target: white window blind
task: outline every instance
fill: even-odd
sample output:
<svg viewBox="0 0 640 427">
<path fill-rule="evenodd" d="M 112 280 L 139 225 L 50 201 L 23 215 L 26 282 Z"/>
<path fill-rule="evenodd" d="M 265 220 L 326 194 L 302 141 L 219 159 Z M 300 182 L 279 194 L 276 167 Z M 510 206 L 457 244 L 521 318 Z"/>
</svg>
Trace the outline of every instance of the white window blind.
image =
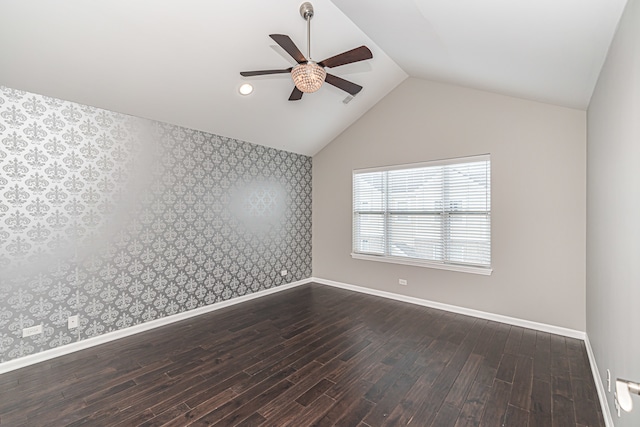
<svg viewBox="0 0 640 427">
<path fill-rule="evenodd" d="M 397 167 L 360 170 L 353 171 L 353 253 L 384 258 L 388 260 L 408 260 L 430 264 L 455 265 L 490 268 L 491 264 L 490 199 L 490 159 L 487 155 Z"/>
</svg>

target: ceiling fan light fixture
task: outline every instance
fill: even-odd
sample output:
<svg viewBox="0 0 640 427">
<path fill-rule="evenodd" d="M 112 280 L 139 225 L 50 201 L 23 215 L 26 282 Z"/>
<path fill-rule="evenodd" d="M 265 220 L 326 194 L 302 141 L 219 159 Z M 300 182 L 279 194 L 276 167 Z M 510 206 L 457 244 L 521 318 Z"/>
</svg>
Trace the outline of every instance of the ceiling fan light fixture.
<svg viewBox="0 0 640 427">
<path fill-rule="evenodd" d="M 353 97 L 363 89 L 361 86 L 332 74 L 327 74 L 324 67 L 331 68 L 373 58 L 371 51 L 365 46 L 358 47 L 331 57 L 317 63 L 311 59 L 311 19 L 314 13 L 312 3 L 306 2 L 300 6 L 300 14 L 307 24 L 307 56 L 305 57 L 288 35 L 280 34 L 272 34 L 268 36 L 296 61 L 297 65 L 291 68 L 239 72 L 241 76 L 246 77 L 290 73 L 295 86 L 289 97 L 288 101 L 299 101 L 305 93 L 312 93 L 320 89 L 325 81 L 329 84 L 348 93 Z"/>
<path fill-rule="evenodd" d="M 299 64 L 291 70 L 291 75 L 294 83 L 297 88 L 304 93 L 312 93 L 318 90 L 324 82 L 326 77 L 326 70 L 311 60 L 306 63 Z"/>
</svg>

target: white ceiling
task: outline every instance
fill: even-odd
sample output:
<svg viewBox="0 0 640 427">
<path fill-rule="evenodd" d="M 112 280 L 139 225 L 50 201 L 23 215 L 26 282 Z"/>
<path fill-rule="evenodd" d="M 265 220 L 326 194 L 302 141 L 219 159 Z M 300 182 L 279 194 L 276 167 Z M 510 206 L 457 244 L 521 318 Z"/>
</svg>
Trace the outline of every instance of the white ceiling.
<svg viewBox="0 0 640 427">
<path fill-rule="evenodd" d="M 210 132 L 284 150 L 313 155 L 333 139 L 403 80 L 407 75 L 329 0 L 314 0 L 315 15 L 312 21 L 312 56 L 318 61 L 364 44 L 370 48 L 374 56 L 372 60 L 331 69 L 331 73 L 361 85 L 365 88 L 347 105 L 342 102 L 348 94 L 328 84 L 297 102 L 287 101 L 294 86 L 288 74 L 243 79 L 238 72 L 248 70 L 286 68 L 296 64 L 268 35 L 274 33 L 288 34 L 306 55 L 306 23 L 299 13 L 300 0 L 108 0 L 0 0 L 0 85 L 24 90 Z M 238 87 L 248 80 L 255 86 L 254 93 L 246 97 L 238 95 Z"/>
<path fill-rule="evenodd" d="M 312 156 L 400 83 L 408 75 L 458 84 L 585 110 L 626 0 L 313 0 L 316 13 L 312 21 L 312 57 L 318 61 L 365 43 L 373 52 L 373 60 L 334 68 L 330 72 L 364 86 L 363 91 L 347 105 L 341 103 L 347 94 L 329 85 L 297 102 L 286 101 L 294 85 L 287 74 L 249 78 L 239 77 L 239 71 L 290 67 L 295 62 L 267 36 L 272 33 L 288 34 L 306 54 L 306 26 L 298 11 L 301 0 L 109 0 L 0 0 L 0 85 L 7 86 L 214 133 Z M 254 94 L 242 98 L 236 89 L 247 80 L 255 86 Z"/>
<path fill-rule="evenodd" d="M 440 81 L 581 109 L 586 109 L 618 23 L 627 0 L 367 0 L 332 0 L 339 8 L 411 76 Z"/>
</svg>

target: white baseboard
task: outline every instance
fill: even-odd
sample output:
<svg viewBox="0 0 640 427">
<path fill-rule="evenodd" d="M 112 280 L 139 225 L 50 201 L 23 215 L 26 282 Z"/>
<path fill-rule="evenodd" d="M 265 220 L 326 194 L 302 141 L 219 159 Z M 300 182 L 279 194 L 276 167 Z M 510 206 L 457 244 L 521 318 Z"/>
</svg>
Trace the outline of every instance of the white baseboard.
<svg viewBox="0 0 640 427">
<path fill-rule="evenodd" d="M 313 277 L 309 281 L 348 290 L 410 303 L 480 318 L 536 330 L 583 340 L 587 349 L 591 370 L 598 394 L 598 398 L 606 427 L 614 427 L 613 420 L 600 374 L 588 335 L 584 332 L 552 325 L 486 312 L 427 300 L 359 286 Z"/>
<path fill-rule="evenodd" d="M 585 332 L 552 325 L 497 314 L 451 305 L 418 298 L 349 284 L 314 277 L 309 280 L 317 283 L 372 295 L 442 310 L 470 316 L 518 326 L 573 338 L 584 340 L 586 336 Z"/>
<path fill-rule="evenodd" d="M 612 415 L 609 407 L 605 389 L 597 365 L 594 353 L 589 340 L 588 335 L 585 336 L 585 344 L 594 380 L 606 427 L 615 427 L 613 421 Z"/>
<path fill-rule="evenodd" d="M 596 388 L 606 427 L 615 427 L 613 421 L 606 396 L 604 387 L 597 367 L 596 360 L 586 332 L 531 321 L 462 307 L 451 305 L 379 290 L 313 277 L 309 281 L 321 284 L 372 295 L 442 310 L 471 316 L 541 331 L 564 336 L 584 340 L 592 373 L 595 382 Z"/>
<path fill-rule="evenodd" d="M 408 296 L 320 278 L 312 277 L 217 303 L 140 324 L 52 349 L 6 362 L 0 364 L 0 374 L 18 369 L 115 340 L 150 330 L 237 304 L 279 292 L 312 282 L 404 302 L 513 325 L 560 335 L 584 340 L 606 427 L 614 427 L 613 421 L 606 396 L 605 391 L 588 337 L 585 332 L 482 311 L 446 304 Z"/>
<path fill-rule="evenodd" d="M 311 279 L 304 279 L 299 281 L 277 286 L 271 288 L 217 303 L 161 318 L 97 336 L 86 339 L 41 352 L 5 362 L 0 363 L 0 374 L 15 370 L 58 357 L 119 339 L 207 313 L 237 304 L 296 287 L 311 282 Z"/>
<path fill-rule="evenodd" d="M 0 374 L 18 369 L 88 348 L 180 321 L 254 299 L 312 282 L 381 297 L 480 318 L 570 337 L 585 340 L 586 336 L 584 332 L 546 324 L 511 317 L 417 298 L 319 278 L 312 277 L 217 303 L 185 312 L 165 317 L 101 335 L 59 347 L 5 362 L 0 363 Z M 591 354 L 589 354 L 590 360 L 594 360 Z M 594 375 L 596 381 L 600 377 Z"/>
</svg>

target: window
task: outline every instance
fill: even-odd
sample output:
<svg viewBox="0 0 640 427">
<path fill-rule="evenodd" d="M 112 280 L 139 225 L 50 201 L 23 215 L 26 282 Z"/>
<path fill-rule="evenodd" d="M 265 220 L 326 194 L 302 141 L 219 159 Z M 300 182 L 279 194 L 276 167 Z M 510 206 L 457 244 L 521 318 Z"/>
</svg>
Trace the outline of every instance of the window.
<svg viewBox="0 0 640 427">
<path fill-rule="evenodd" d="M 358 170 L 353 171 L 353 258 L 401 263 L 485 274 L 491 274 L 490 189 L 490 155 L 471 157 L 392 167 Z"/>
</svg>

